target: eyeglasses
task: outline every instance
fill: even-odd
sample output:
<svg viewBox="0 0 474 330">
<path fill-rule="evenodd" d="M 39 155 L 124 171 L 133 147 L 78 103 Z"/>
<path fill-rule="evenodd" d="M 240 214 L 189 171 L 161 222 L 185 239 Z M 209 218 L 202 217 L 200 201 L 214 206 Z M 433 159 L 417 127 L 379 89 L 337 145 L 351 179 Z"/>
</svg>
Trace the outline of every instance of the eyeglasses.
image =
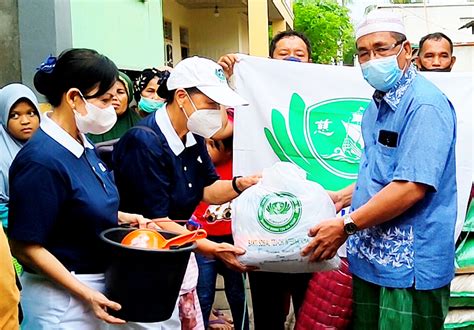
<svg viewBox="0 0 474 330">
<path fill-rule="evenodd" d="M 392 55 L 391 52 L 394 48 L 406 41 L 406 39 L 398 41 L 397 42 L 391 45 L 386 45 L 377 47 L 373 49 L 366 50 L 366 49 L 356 51 L 360 62 L 365 62 L 371 59 L 370 53 L 374 53 L 374 57 L 384 57 Z"/>
</svg>

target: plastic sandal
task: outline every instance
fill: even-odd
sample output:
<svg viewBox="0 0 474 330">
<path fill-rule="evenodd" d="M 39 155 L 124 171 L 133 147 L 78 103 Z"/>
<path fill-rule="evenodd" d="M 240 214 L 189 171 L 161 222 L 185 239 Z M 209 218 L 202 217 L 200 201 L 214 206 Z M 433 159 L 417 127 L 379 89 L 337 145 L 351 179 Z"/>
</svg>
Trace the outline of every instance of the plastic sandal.
<svg viewBox="0 0 474 330">
<path fill-rule="evenodd" d="M 208 325 L 208 329 L 215 329 L 230 330 L 234 329 L 233 325 L 227 322 L 223 319 L 219 318 L 215 315 L 212 312 Z"/>
<path fill-rule="evenodd" d="M 218 309 L 212 309 L 212 313 L 218 318 L 221 319 L 230 324 L 233 324 L 233 319 L 229 316 L 220 310 Z"/>
</svg>

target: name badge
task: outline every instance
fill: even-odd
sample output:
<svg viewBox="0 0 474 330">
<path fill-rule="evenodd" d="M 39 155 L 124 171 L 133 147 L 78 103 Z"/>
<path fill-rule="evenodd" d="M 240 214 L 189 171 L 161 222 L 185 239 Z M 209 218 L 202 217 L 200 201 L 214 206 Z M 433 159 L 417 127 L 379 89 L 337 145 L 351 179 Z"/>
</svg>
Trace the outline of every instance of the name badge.
<svg viewBox="0 0 474 330">
<path fill-rule="evenodd" d="M 98 165 L 100 169 L 102 172 L 106 172 L 107 170 L 105 166 L 101 163 L 98 163 Z"/>
</svg>

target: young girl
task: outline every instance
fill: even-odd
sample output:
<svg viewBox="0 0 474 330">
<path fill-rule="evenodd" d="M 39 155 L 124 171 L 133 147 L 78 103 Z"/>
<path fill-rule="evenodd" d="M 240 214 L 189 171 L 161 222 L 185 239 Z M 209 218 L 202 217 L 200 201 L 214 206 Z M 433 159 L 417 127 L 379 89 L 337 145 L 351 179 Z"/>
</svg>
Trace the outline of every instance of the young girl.
<svg viewBox="0 0 474 330">
<path fill-rule="evenodd" d="M 38 103 L 35 95 L 29 88 L 23 85 L 14 83 L 6 86 L 0 92 L 0 208 L 0 216 L 3 227 L 0 231 L 1 271 L 0 291 L 2 292 L 2 306 L 0 306 L 0 328 L 14 328 L 18 327 L 18 312 L 19 292 L 16 284 L 15 275 L 11 261 L 12 257 L 10 251 L 3 229 L 8 227 L 8 213 L 9 191 L 8 176 L 10 167 L 13 160 L 21 148 L 39 127 L 40 121 L 40 115 L 38 109 Z M 13 264 L 15 267 L 17 274 L 21 274 L 22 268 L 20 264 L 13 257 Z"/>
<path fill-rule="evenodd" d="M 40 117 L 38 109 L 38 102 L 36 97 L 30 89 L 24 85 L 15 83 L 5 86 L 0 92 L 0 150 L 3 150 L 0 154 L 0 216 L 4 228 L 8 227 L 8 210 L 9 194 L 8 177 L 9 169 L 14 158 L 26 142 L 39 127 L 40 121 Z"/>
</svg>

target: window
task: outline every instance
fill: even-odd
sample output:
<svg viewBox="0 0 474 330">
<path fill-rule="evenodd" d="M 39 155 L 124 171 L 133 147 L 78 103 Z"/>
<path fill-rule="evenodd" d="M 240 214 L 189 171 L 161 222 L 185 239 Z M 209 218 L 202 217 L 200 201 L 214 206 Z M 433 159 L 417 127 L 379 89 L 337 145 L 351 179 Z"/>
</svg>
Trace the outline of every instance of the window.
<svg viewBox="0 0 474 330">
<path fill-rule="evenodd" d="M 181 58 L 184 59 L 188 57 L 189 55 L 189 32 L 188 28 L 182 27 L 180 27 L 180 34 L 181 54 Z"/>
<path fill-rule="evenodd" d="M 165 61 L 166 61 L 165 65 L 171 67 L 173 67 L 173 48 L 171 43 L 167 42 L 166 44 L 165 42 Z"/>
<path fill-rule="evenodd" d="M 173 40 L 172 31 L 172 23 L 170 21 L 166 21 L 165 19 L 164 24 L 164 39 L 167 40 L 171 41 Z"/>
<path fill-rule="evenodd" d="M 180 41 L 181 45 L 189 45 L 189 32 L 188 28 L 182 27 L 180 27 Z"/>
</svg>

